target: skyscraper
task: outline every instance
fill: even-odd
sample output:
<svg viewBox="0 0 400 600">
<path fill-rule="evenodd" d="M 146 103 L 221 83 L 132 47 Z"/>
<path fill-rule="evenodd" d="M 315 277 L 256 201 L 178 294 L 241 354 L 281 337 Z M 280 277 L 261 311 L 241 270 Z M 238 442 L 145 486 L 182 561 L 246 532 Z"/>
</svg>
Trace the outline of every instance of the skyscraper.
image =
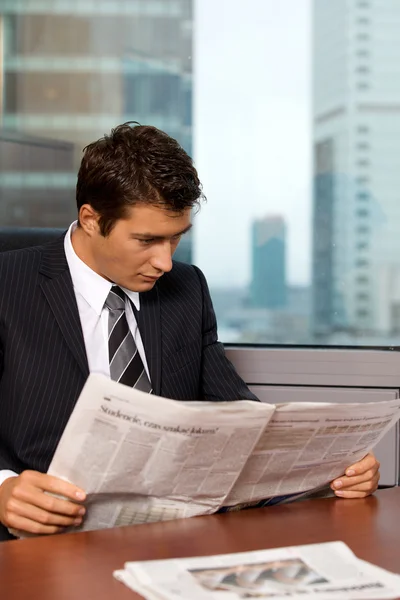
<svg viewBox="0 0 400 600">
<path fill-rule="evenodd" d="M 31 226 L 50 227 L 65 226 L 76 218 L 76 210 L 72 194 L 68 187 L 70 183 L 74 157 L 74 145 L 70 143 L 30 136 L 0 129 L 0 223 L 4 226 Z M 56 180 L 51 187 L 46 185 L 56 168 Z"/>
<path fill-rule="evenodd" d="M 333 2 L 314 0 L 313 65 L 314 86 L 313 119 L 314 155 L 313 244 L 313 332 L 326 340 L 334 331 L 344 331 L 351 335 L 363 333 L 379 339 L 400 331 L 400 87 L 400 3 L 396 0 L 337 0 Z"/>
<path fill-rule="evenodd" d="M 251 293 L 251 303 L 253 307 L 273 309 L 285 307 L 286 301 L 286 227 L 282 216 L 270 216 L 253 222 L 252 229 L 252 270 Z"/>
<path fill-rule="evenodd" d="M 74 160 L 69 173 L 59 172 L 54 164 L 51 173 L 38 171 L 24 182 L 29 192 L 65 188 L 73 203 L 75 181 L 83 147 L 121 122 L 130 121 L 153 125 L 174 136 L 191 155 L 192 147 L 192 0 L 135 0 L 129 3 L 118 0 L 74 0 L 64 1 L 52 0 L 20 2 L 0 0 L 0 99 L 1 113 L 0 128 L 46 140 L 54 139 L 74 145 Z M 3 173 L 0 184 L 3 188 L 10 185 L 10 177 Z M 24 221 L 23 210 L 19 224 L 36 225 Z M 17 165 L 13 172 L 17 177 Z M 21 171 L 18 179 L 24 179 Z"/>
</svg>

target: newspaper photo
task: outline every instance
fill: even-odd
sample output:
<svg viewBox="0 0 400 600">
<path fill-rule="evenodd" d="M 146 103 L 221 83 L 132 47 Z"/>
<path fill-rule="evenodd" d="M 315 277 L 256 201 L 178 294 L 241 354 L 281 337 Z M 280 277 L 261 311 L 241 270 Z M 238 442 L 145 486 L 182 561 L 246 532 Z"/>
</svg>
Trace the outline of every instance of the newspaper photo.
<svg viewBox="0 0 400 600">
<path fill-rule="evenodd" d="M 114 572 L 114 577 L 148 600 L 217 600 L 268 599 L 281 600 L 289 598 L 306 600 L 320 598 L 324 600 L 394 599 L 400 596 L 400 576 L 358 559 L 342 541 L 232 554 L 190 558 L 125 563 L 124 569 Z"/>
<path fill-rule="evenodd" d="M 60 441 L 48 471 L 52 475 L 62 478 L 85 490 L 87 513 L 82 525 L 74 530 L 89 530 L 210 514 L 223 507 L 233 507 L 280 495 L 304 493 L 326 484 L 343 474 L 346 467 L 365 456 L 398 419 L 400 414 L 400 400 L 350 404 L 314 403 L 292 403 L 276 405 L 250 401 L 218 402 L 182 402 L 150 395 L 112 381 L 100 375 L 91 374 L 88 378 Z"/>
</svg>

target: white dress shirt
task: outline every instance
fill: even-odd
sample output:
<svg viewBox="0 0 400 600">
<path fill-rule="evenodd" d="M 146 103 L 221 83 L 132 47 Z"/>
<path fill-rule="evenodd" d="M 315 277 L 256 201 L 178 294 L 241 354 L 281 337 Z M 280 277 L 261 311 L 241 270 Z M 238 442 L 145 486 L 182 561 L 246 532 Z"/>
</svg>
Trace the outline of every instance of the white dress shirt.
<svg viewBox="0 0 400 600">
<path fill-rule="evenodd" d="M 71 276 L 79 312 L 90 373 L 99 373 L 110 378 L 108 343 L 108 310 L 105 306 L 105 302 L 113 284 L 95 272 L 78 257 L 74 250 L 71 240 L 71 234 L 77 226 L 76 220 L 70 227 L 65 237 L 64 246 L 67 261 Z M 143 345 L 132 307 L 127 298 L 126 303 L 126 317 L 145 369 L 149 377 L 148 367 Z M 139 293 L 122 288 L 130 300 L 134 303 L 136 310 L 140 310 Z M 14 471 L 0 470 L 0 485 L 8 478 L 17 475 Z"/>
</svg>

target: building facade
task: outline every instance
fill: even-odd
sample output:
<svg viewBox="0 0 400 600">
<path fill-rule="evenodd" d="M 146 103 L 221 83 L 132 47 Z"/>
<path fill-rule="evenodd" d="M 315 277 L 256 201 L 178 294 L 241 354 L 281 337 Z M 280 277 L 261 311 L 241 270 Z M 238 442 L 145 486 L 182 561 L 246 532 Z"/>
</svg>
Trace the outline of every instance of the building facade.
<svg viewBox="0 0 400 600">
<path fill-rule="evenodd" d="M 324 343 L 334 335 L 344 335 L 351 339 L 362 334 L 375 343 L 386 341 L 400 331 L 400 240 L 397 229 L 400 216 L 400 35 L 400 3 L 396 0 L 336 0 L 332 2 L 314 0 L 313 64 L 313 83 L 314 193 L 313 202 L 313 333 Z"/>
<path fill-rule="evenodd" d="M 1 175 L 0 185 L 3 189 L 13 185 L 13 178 L 26 187 L 26 197 L 37 186 L 59 192 L 61 185 L 64 195 L 74 201 L 75 181 L 83 147 L 125 120 L 154 125 L 176 138 L 188 152 L 192 154 L 192 0 L 133 0 L 129 3 L 118 0 L 0 0 L 0 25 L 1 47 L 0 57 L 1 117 L 0 127 L 4 130 L 48 140 L 55 140 L 73 145 L 73 163 L 68 176 L 64 171 L 58 172 L 56 166 L 48 176 L 33 169 L 35 176 L 23 177 L 16 164 L 6 173 Z M 25 221 L 21 210 L 21 225 L 35 225 Z"/>
<path fill-rule="evenodd" d="M 286 224 L 281 216 L 272 216 L 252 222 L 252 276 L 250 292 L 252 306 L 256 308 L 278 309 L 286 306 Z"/>
</svg>

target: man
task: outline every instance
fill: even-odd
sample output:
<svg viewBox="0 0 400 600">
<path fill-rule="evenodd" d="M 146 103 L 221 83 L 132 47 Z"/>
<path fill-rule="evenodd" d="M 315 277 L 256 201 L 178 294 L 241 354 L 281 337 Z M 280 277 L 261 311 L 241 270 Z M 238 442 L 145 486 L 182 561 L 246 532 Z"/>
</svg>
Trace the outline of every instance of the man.
<svg viewBox="0 0 400 600">
<path fill-rule="evenodd" d="M 0 517 L 2 538 L 8 536 L 6 527 L 30 533 L 45 534 L 58 532 L 74 524 L 79 525 L 84 517 L 85 492 L 46 473 L 60 438 L 89 372 L 99 372 L 120 382 L 163 396 L 183 400 L 215 400 L 256 399 L 225 357 L 222 345 L 218 343 L 215 316 L 204 276 L 196 267 L 172 262 L 172 256 L 181 238 L 191 227 L 191 212 L 201 199 L 201 185 L 191 160 L 175 140 L 155 128 L 124 124 L 85 149 L 77 181 L 78 220 L 61 239 L 43 246 L 6 253 L 0 256 Z M 375 491 L 379 477 L 377 461 L 370 455 L 350 469 L 337 483 L 346 497 L 361 497 Z"/>
</svg>

